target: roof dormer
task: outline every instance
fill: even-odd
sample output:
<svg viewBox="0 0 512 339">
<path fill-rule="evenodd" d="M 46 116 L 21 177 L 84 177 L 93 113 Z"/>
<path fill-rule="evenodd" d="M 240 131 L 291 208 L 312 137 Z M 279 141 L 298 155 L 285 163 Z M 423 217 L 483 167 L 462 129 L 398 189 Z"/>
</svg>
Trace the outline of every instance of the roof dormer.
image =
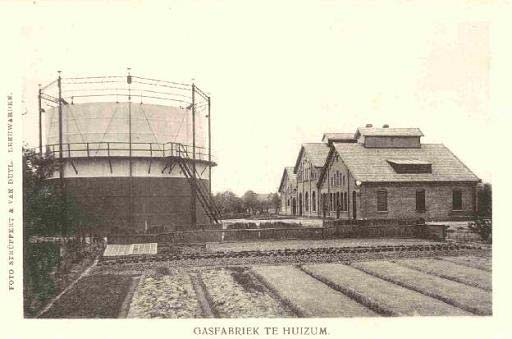
<svg viewBox="0 0 512 339">
<path fill-rule="evenodd" d="M 326 143 L 330 145 L 334 142 L 343 143 L 356 143 L 357 141 L 355 138 L 353 133 L 324 133 L 322 140 L 322 142 Z"/>
<path fill-rule="evenodd" d="M 385 125 L 381 128 L 374 128 L 371 124 L 367 124 L 366 127 L 362 127 L 358 128 L 355 134 L 358 143 L 362 144 L 367 148 L 421 148 L 421 143 L 420 139 L 424 134 L 417 128 L 389 128 L 389 125 Z"/>
</svg>

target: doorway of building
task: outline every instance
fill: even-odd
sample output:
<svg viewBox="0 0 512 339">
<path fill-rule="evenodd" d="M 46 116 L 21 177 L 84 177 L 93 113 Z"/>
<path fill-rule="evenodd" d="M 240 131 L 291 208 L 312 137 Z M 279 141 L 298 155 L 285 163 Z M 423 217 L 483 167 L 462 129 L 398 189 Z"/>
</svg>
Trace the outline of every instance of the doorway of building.
<svg viewBox="0 0 512 339">
<path fill-rule="evenodd" d="M 356 219 L 357 217 L 356 197 L 356 193 L 357 192 L 353 191 L 352 196 L 353 213 L 353 219 Z"/>
<path fill-rule="evenodd" d="M 297 214 L 296 207 L 297 207 L 296 204 L 296 198 L 294 198 L 296 197 L 292 198 L 292 214 L 295 215 Z"/>
</svg>

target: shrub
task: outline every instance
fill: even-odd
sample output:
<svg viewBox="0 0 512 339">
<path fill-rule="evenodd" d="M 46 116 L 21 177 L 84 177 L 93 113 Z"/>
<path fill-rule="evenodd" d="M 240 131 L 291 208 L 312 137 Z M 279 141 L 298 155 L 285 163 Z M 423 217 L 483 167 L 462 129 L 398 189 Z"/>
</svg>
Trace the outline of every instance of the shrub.
<svg viewBox="0 0 512 339">
<path fill-rule="evenodd" d="M 490 242 L 492 241 L 491 235 L 492 235 L 492 219 L 477 218 L 476 219 L 468 224 L 469 229 L 473 232 L 479 234 L 482 239 L 482 240 Z"/>
<path fill-rule="evenodd" d="M 51 299 L 56 294 L 56 286 L 52 276 L 60 263 L 59 250 L 59 246 L 54 243 L 39 243 L 35 244 L 29 243 L 26 246 L 26 254 L 24 272 L 24 307 L 26 316 L 31 316 L 35 314 L 39 308 Z"/>
</svg>

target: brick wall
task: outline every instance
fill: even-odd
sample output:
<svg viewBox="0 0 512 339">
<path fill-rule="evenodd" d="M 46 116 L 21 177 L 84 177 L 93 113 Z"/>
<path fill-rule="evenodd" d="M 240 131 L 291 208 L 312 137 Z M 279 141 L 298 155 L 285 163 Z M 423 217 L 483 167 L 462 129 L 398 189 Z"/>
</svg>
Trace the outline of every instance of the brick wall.
<svg viewBox="0 0 512 339">
<path fill-rule="evenodd" d="M 401 137 L 379 136 L 366 136 L 364 141 L 365 147 L 374 148 L 417 148 L 421 147 L 420 142 L 420 137 L 405 137 L 399 136 Z"/>
<path fill-rule="evenodd" d="M 314 167 L 303 152 L 300 160 L 299 158 L 299 165 L 297 177 L 297 192 L 296 196 L 297 206 L 297 215 L 316 217 L 320 216 L 319 201 L 319 194 L 317 188 L 317 184 L 321 169 Z M 300 176 L 301 170 L 304 174 L 307 169 L 311 171 L 310 177 L 301 179 Z M 304 163 L 307 168 L 303 168 Z"/>
<path fill-rule="evenodd" d="M 420 218 L 427 220 L 446 220 L 463 216 L 469 216 L 473 215 L 475 206 L 475 194 L 476 184 L 466 183 L 408 183 L 400 184 L 393 183 L 389 184 L 363 184 L 360 191 L 360 218 L 377 219 Z M 377 192 L 383 189 L 387 191 L 387 198 L 388 212 L 377 212 Z M 452 193 L 454 189 L 460 189 L 462 192 L 462 211 L 452 211 Z M 426 209 L 424 212 L 416 211 L 416 191 L 420 189 L 425 189 L 425 201 Z"/>
<path fill-rule="evenodd" d="M 317 179 L 313 179 L 315 180 L 311 180 L 300 182 L 298 182 L 297 187 L 297 204 L 299 204 L 299 196 L 302 195 L 302 216 L 319 216 L 319 201 L 317 189 Z M 313 195 L 315 199 L 315 209 L 313 209 Z M 307 192 L 308 205 L 306 210 L 306 194 Z M 299 211 L 296 212 L 299 214 Z"/>
<path fill-rule="evenodd" d="M 331 205 L 326 214 L 327 217 L 337 218 L 336 206 L 330 204 L 330 194 L 335 195 L 339 193 L 340 196 L 345 193 L 347 197 L 346 209 L 345 211 L 342 207 L 339 213 L 339 219 L 348 219 L 353 217 L 352 197 L 352 193 L 354 190 L 358 191 L 355 184 L 355 180 L 348 169 L 343 162 L 341 158 L 332 157 L 329 161 L 327 174 L 325 172 L 325 177 L 321 187 L 320 193 L 326 198 L 327 202 L 326 201 L 327 206 Z M 336 173 L 340 173 L 341 178 L 345 177 L 345 180 L 335 179 Z M 320 215 L 323 215 L 323 211 L 320 208 Z M 357 206 L 357 210 L 359 210 L 360 206 Z M 357 200 L 356 203 L 360 203 Z M 321 202 L 321 207 L 323 202 Z M 340 202 L 341 204 L 341 197 Z"/>
</svg>

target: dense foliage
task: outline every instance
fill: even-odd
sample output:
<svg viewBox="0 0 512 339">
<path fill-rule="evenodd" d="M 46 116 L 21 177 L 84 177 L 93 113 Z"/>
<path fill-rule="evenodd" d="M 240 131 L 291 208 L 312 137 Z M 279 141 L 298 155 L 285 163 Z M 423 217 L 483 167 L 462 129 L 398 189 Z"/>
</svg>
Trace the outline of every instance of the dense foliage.
<svg viewBox="0 0 512 339">
<path fill-rule="evenodd" d="M 484 183 L 478 187 L 477 195 L 478 203 L 478 213 L 475 219 L 468 224 L 469 229 L 473 232 L 479 235 L 483 241 L 488 242 L 492 242 L 492 185 L 489 183 Z"/>
<path fill-rule="evenodd" d="M 23 148 L 23 200 L 24 206 L 23 210 L 24 230 L 25 237 L 29 237 L 33 235 L 44 236 L 58 236 L 56 235 L 68 236 L 89 231 L 91 227 L 97 223 L 95 219 L 87 215 L 84 211 L 80 209 L 76 201 L 72 195 L 68 194 L 64 196 L 56 181 L 52 181 L 48 180 L 58 168 L 58 161 L 53 156 L 45 154 L 41 155 L 35 152 L 31 149 Z"/>
<path fill-rule="evenodd" d="M 263 194 L 265 195 L 258 194 L 253 191 L 249 190 L 241 197 L 239 197 L 234 193 L 230 191 L 226 191 L 221 193 L 217 193 L 214 197 L 216 205 L 219 207 L 223 216 L 247 214 L 251 215 L 254 214 L 267 214 L 272 212 L 275 213 L 279 208 L 280 199 L 278 193 Z"/>
<path fill-rule="evenodd" d="M 485 217 L 491 218 L 492 216 L 492 185 L 489 183 L 485 183 L 479 187 L 478 192 L 478 207 L 479 215 Z"/>
<path fill-rule="evenodd" d="M 86 226 L 91 227 L 93 220 L 80 210 L 73 197 L 69 195 L 64 198 L 58 185 L 53 184 L 57 181 L 48 180 L 58 168 L 58 161 L 50 155 L 36 153 L 32 149 L 24 148 L 22 156 L 23 166 L 23 210 L 24 290 L 24 307 L 26 316 L 32 316 L 59 291 L 58 281 L 66 279 L 72 265 L 81 263 L 83 259 L 93 257 L 95 249 L 90 246 L 86 248 L 79 240 L 68 240 L 64 243 L 45 242 L 41 243 L 34 243 L 30 241 L 31 237 L 50 236 L 70 236 L 83 234 Z"/>
<path fill-rule="evenodd" d="M 489 242 L 491 241 L 492 229 L 492 220 L 490 219 L 485 219 L 480 217 L 476 217 L 474 221 L 469 222 L 468 226 L 470 230 L 476 233 L 480 236 L 483 241 Z"/>
<path fill-rule="evenodd" d="M 25 248 L 26 257 L 24 269 L 24 308 L 26 316 L 34 316 L 36 311 L 49 301 L 56 293 L 57 288 L 55 282 L 52 278 L 59 264 L 60 259 L 59 250 L 59 245 L 54 243 L 41 243 L 39 244 L 31 244 Z"/>
</svg>

